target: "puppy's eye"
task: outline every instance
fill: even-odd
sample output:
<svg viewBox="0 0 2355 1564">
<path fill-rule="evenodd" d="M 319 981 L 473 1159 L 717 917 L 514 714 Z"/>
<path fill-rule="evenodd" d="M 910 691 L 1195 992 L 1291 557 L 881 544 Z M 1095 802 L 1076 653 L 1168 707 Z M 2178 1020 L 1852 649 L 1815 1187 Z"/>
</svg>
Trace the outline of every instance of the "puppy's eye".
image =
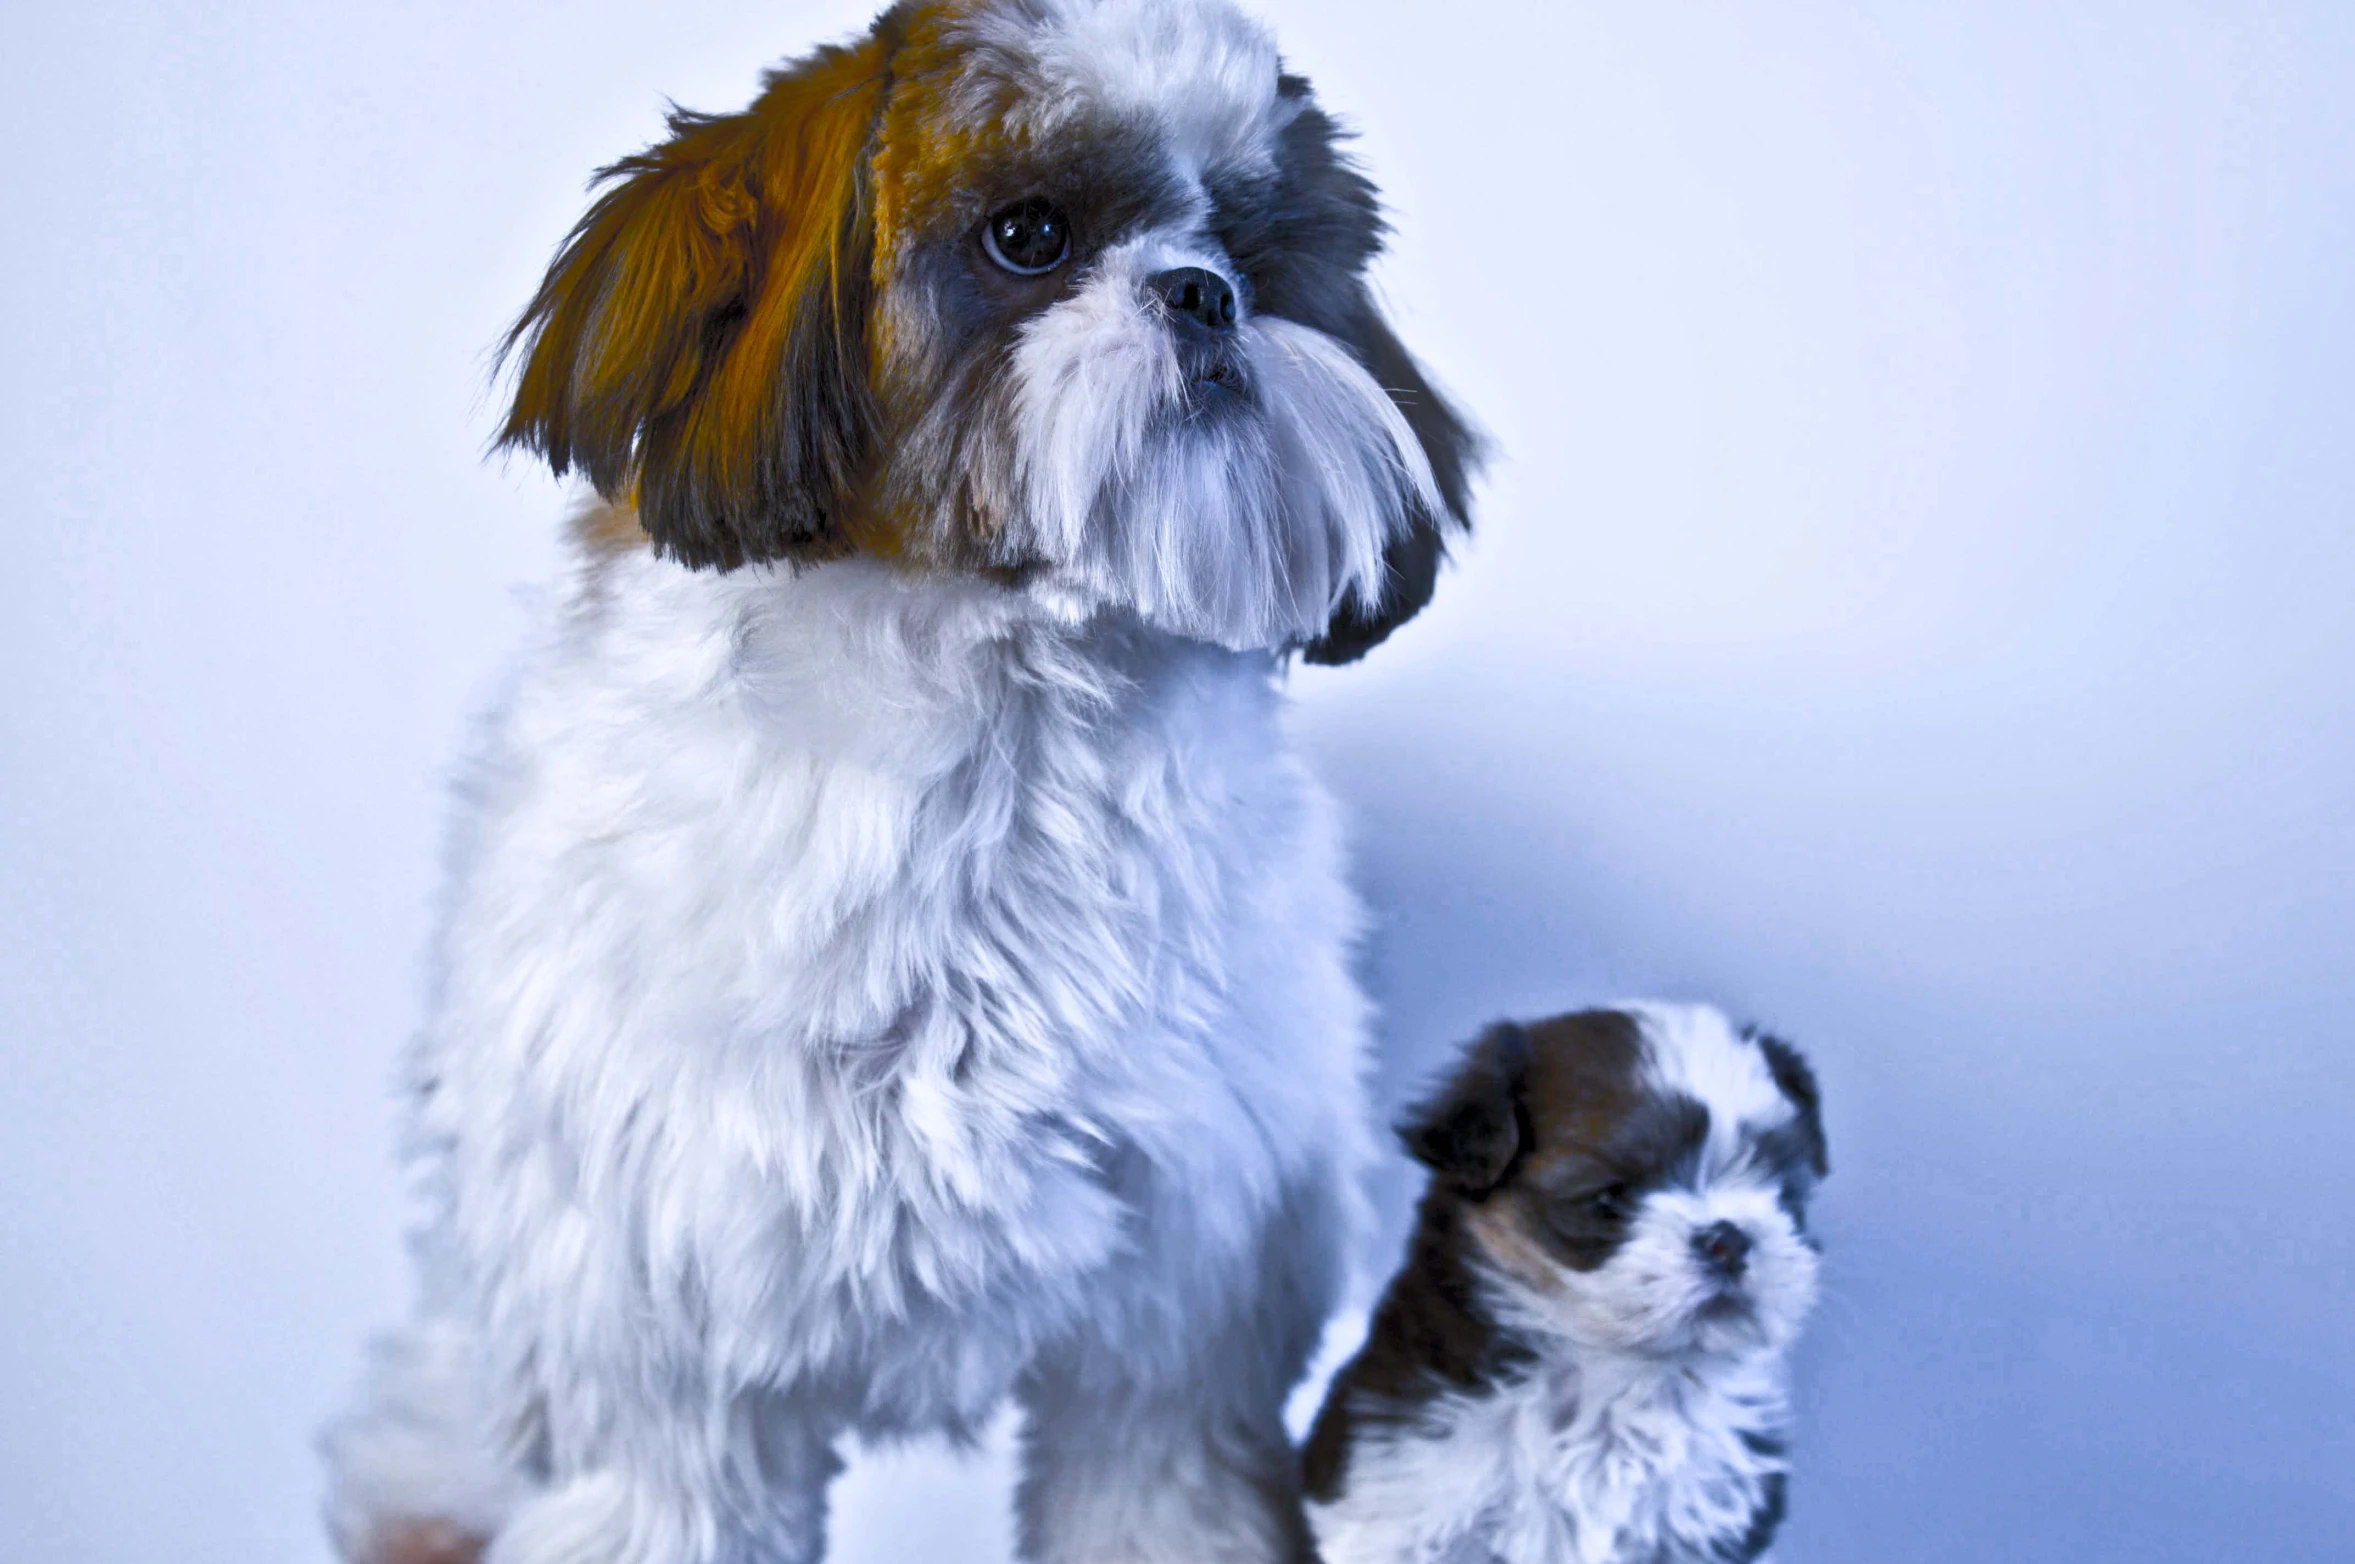
<svg viewBox="0 0 2355 1564">
<path fill-rule="evenodd" d="M 1589 1214 L 1608 1220 L 1617 1220 L 1627 1216 L 1633 1207 L 1625 1185 L 1613 1185 L 1586 1195 L 1581 1203 Z"/>
<path fill-rule="evenodd" d="M 997 212 L 988 219 L 983 228 L 983 245 L 991 260 L 1006 271 L 1022 276 L 1036 276 L 1051 271 L 1067 257 L 1070 243 L 1068 218 L 1060 208 L 1042 198 L 1032 198 Z"/>
</svg>

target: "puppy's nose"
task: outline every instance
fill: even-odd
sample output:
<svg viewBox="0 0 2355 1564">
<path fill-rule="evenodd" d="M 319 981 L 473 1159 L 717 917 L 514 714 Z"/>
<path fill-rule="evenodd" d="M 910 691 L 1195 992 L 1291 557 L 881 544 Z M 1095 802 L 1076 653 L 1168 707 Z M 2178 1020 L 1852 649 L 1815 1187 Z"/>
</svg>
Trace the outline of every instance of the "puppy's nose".
<svg viewBox="0 0 2355 1564">
<path fill-rule="evenodd" d="M 1237 320 L 1237 302 L 1233 287 L 1215 272 L 1201 267 L 1182 267 L 1161 272 L 1148 279 L 1147 289 L 1176 316 L 1194 321 L 1215 334 L 1232 330 Z"/>
<path fill-rule="evenodd" d="M 1720 1221 L 1693 1233 L 1692 1244 L 1695 1254 L 1713 1272 L 1727 1281 L 1738 1279 L 1742 1274 L 1754 1242 L 1743 1229 L 1728 1221 Z"/>
</svg>

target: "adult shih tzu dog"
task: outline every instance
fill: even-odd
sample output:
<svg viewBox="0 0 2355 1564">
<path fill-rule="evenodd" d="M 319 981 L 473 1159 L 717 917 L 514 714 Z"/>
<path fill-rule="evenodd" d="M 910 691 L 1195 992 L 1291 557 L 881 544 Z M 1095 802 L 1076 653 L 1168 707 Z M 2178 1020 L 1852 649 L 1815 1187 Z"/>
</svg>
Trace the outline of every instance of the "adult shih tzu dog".
<svg viewBox="0 0 2355 1564">
<path fill-rule="evenodd" d="M 1365 1347 L 1338 1375 L 1312 1433 L 1305 1462 L 1312 1520 L 1327 1564 L 1741 1564 L 1764 1554 L 1784 1513 L 1784 1357 L 1816 1295 L 1817 1258 L 1804 1221 L 1810 1193 L 1829 1170 L 1817 1084 L 1802 1056 L 1778 1039 L 1735 1028 L 1709 1007 L 1642 1004 L 1490 1029 L 1470 1047 L 1455 1077 L 1403 1127 L 1408 1149 L 1432 1170 L 1404 1267 L 1377 1308 Z"/>
<path fill-rule="evenodd" d="M 358 1406 L 328 1432 L 334 1533 L 361 1564 L 808 1564 L 822 1556 L 824 1497 L 842 1435 L 969 1434 L 1011 1395 L 1025 1411 L 1019 1521 L 1025 1555 L 1043 1561 L 1268 1561 L 1309 1555 L 1280 1407 L 1327 1315 L 1347 1238 L 1364 1007 L 1345 960 L 1355 921 L 1329 807 L 1281 732 L 1276 678 L 1288 655 L 1347 662 L 1421 608 L 1464 504 L 1474 442 L 1376 311 L 1363 274 L 1382 237 L 1374 191 L 1263 29 L 1216 0 L 983 0 L 895 7 L 860 38 L 777 70 L 743 113 L 673 115 L 669 140 L 611 167 L 508 342 L 517 373 L 503 439 L 593 483 L 577 586 L 515 682 L 463 788 L 429 1021 L 413 1054 L 408 1132 L 430 1197 L 416 1318 L 376 1352 Z"/>
</svg>

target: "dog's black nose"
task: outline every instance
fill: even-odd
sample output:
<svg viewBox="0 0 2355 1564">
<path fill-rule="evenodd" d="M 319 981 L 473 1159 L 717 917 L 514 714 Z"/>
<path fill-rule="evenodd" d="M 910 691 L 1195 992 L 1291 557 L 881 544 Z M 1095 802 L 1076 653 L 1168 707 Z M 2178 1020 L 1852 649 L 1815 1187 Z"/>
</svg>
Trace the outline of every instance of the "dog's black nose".
<svg viewBox="0 0 2355 1564">
<path fill-rule="evenodd" d="M 1694 1252 L 1711 1270 L 1726 1280 L 1738 1279 L 1743 1271 L 1754 1242 L 1743 1229 L 1728 1221 L 1720 1221 L 1695 1232 L 1691 1241 Z"/>
<path fill-rule="evenodd" d="M 1237 301 L 1233 287 L 1215 272 L 1201 267 L 1182 267 L 1157 273 L 1147 281 L 1148 290 L 1176 316 L 1192 320 L 1216 334 L 1232 330 L 1237 320 Z"/>
</svg>

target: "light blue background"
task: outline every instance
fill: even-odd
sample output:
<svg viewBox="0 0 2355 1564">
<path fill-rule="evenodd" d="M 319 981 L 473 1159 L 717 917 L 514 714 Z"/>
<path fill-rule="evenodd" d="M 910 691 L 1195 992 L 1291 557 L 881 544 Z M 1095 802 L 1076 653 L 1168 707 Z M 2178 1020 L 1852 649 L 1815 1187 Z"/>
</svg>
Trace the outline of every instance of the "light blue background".
<svg viewBox="0 0 2355 1564">
<path fill-rule="evenodd" d="M 1830 1292 L 1807 1350 L 1790 1561 L 2334 1560 L 2354 1557 L 2355 975 L 2355 7 L 2248 3 L 1320 5 L 1270 5 L 1289 55 L 1356 124 L 1401 228 L 1384 280 L 1409 338 L 1498 438 L 1479 531 L 1432 612 L 1362 669 L 1297 678 L 1303 736 L 1356 817 L 1390 1104 L 1480 1020 L 1634 992 L 1712 995 L 1809 1045 L 1831 1099 Z M 761 64 L 863 20 L 854 4 L 143 5 L 103 0 L 0 16 L 0 668 L 0 1560 L 200 1564 L 320 1558 L 309 1433 L 405 1295 L 388 1103 L 392 1054 L 414 1019 L 445 771 L 554 565 L 555 487 L 479 457 L 493 417 L 483 356 L 574 214 L 587 171 L 655 134 L 661 100 L 735 107 Z M 837 1556 L 863 1561 L 1003 1558 L 1002 1458 L 962 1467 L 919 1451 L 853 1473 Z"/>
</svg>

